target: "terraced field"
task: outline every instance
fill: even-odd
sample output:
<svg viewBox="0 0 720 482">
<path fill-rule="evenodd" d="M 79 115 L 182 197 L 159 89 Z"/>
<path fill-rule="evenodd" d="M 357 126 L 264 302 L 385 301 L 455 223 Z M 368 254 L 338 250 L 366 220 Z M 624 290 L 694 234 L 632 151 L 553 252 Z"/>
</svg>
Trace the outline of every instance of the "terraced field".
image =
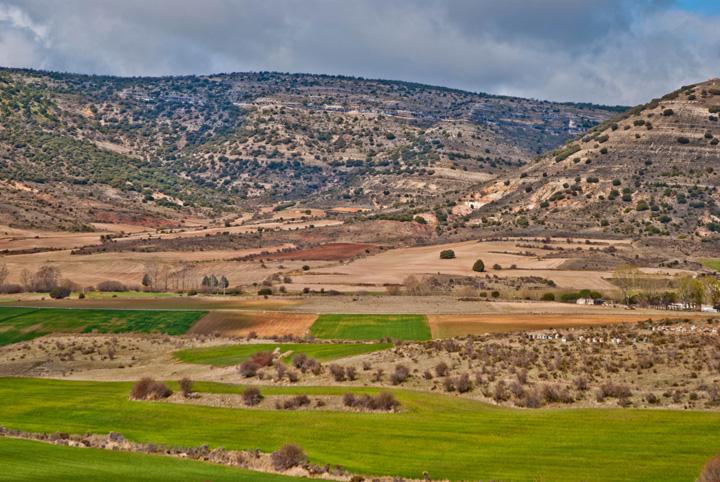
<svg viewBox="0 0 720 482">
<path fill-rule="evenodd" d="M 183 362 L 205 364 L 216 366 L 228 366 L 240 364 L 245 361 L 252 355 L 261 351 L 273 351 L 278 348 L 281 353 L 289 353 L 283 360 L 290 361 L 291 357 L 298 354 L 303 354 L 324 362 L 390 348 L 392 345 L 388 343 L 360 344 L 264 344 L 249 344 L 227 345 L 182 350 L 175 353 L 175 357 Z"/>
<path fill-rule="evenodd" d="M 311 328 L 311 333 L 318 338 L 325 339 L 348 340 L 377 340 L 387 338 L 402 340 L 429 340 L 432 334 L 425 315 L 374 315 L 352 314 L 326 314 L 319 316 Z"/>
<path fill-rule="evenodd" d="M 421 478 L 425 470 L 435 479 L 467 480 L 642 481 L 667 481 L 694 480 L 706 460 L 720 447 L 720 413 L 696 411 L 611 409 L 518 410 L 493 407 L 474 401 L 445 395 L 398 390 L 393 392 L 402 404 L 401 413 L 363 413 L 320 411 L 270 411 L 207 407 L 154 402 L 128 401 L 129 383 L 76 382 L 34 379 L 0 379 L 0 425 L 30 431 L 81 433 L 120 432 L 130 440 L 192 447 L 206 443 L 231 449 L 256 448 L 269 452 L 288 442 L 300 445 L 314 463 L 340 464 L 355 473 L 376 475 L 391 473 L 397 476 Z M 42 460 L 46 466 L 58 458 L 43 458 L 34 444 L 14 444 L 13 450 L 0 449 L 0 463 L 5 469 L 12 460 Z M 352 389 L 344 388 L 275 387 L 261 390 L 266 393 L 342 394 Z M 204 383 L 196 390 L 240 393 L 244 387 Z M 79 457 L 67 467 L 60 462 L 66 481 L 73 465 L 82 464 Z M 126 455 L 101 454 L 115 464 Z M 119 473 L 123 465 L 110 465 L 107 474 Z M 88 465 L 103 463 L 91 451 Z M 151 459 L 146 471 L 160 470 Z M 224 480 L 219 476 L 197 480 Z M 377 389 L 358 389 L 372 394 Z M 25 471 L 33 470 L 28 462 Z"/>
<path fill-rule="evenodd" d="M 53 333 L 127 333 L 131 332 L 142 333 L 162 333 L 170 335 L 184 334 L 199 319 L 206 314 L 201 311 L 177 311 L 74 309 L 45 309 L 0 307 L 0 346 L 27 340 Z"/>
</svg>

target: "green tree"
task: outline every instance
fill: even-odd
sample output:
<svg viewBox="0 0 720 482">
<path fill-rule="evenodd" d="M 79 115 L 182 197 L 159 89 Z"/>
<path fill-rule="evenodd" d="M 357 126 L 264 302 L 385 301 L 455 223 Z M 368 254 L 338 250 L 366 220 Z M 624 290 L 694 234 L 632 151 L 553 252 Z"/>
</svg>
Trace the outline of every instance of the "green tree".
<svg viewBox="0 0 720 482">
<path fill-rule="evenodd" d="M 484 262 L 480 259 L 476 260 L 472 267 L 473 271 L 478 272 L 484 272 L 485 270 L 485 266 Z"/>
<path fill-rule="evenodd" d="M 450 249 L 446 249 L 448 250 L 442 250 L 440 253 L 440 259 L 454 259 L 456 256 L 454 251 Z"/>
</svg>

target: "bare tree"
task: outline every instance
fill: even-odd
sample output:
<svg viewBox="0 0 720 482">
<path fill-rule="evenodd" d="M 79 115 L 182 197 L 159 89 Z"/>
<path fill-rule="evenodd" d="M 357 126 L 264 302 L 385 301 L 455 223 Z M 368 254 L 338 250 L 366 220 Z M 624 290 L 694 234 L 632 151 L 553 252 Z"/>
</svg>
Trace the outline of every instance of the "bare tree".
<svg viewBox="0 0 720 482">
<path fill-rule="evenodd" d="M 9 270 L 6 264 L 0 264 L 0 286 L 4 285 L 9 275 Z"/>
<path fill-rule="evenodd" d="M 640 272 L 638 268 L 632 265 L 626 264 L 625 265 L 621 265 L 616 268 L 613 273 L 613 281 L 619 288 L 621 290 L 623 299 L 626 304 L 629 302 L 631 292 L 637 288 Z"/>
</svg>

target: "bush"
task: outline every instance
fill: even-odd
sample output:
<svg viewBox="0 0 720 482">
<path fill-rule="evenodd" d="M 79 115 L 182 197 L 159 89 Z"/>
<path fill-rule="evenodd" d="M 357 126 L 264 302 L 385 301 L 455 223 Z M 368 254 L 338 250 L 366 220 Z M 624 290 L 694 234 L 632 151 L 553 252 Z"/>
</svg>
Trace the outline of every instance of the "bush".
<svg viewBox="0 0 720 482">
<path fill-rule="evenodd" d="M 241 364 L 238 368 L 238 372 L 244 377 L 248 378 L 256 376 L 257 371 L 260 367 L 255 363 L 249 360 L 247 360 Z"/>
<path fill-rule="evenodd" d="M 146 376 L 136 383 L 131 390 L 130 397 L 136 400 L 157 400 L 169 397 L 173 393 L 164 383 L 156 381 Z"/>
<path fill-rule="evenodd" d="M 254 354 L 250 356 L 249 361 L 254 363 L 260 367 L 267 367 L 273 365 L 274 359 L 273 353 L 269 351 L 261 351 Z"/>
<path fill-rule="evenodd" d="M 23 287 L 17 284 L 5 284 L 0 286 L 0 293 L 7 294 L 13 294 L 22 293 L 23 291 Z"/>
<path fill-rule="evenodd" d="M 597 398 L 599 402 L 606 398 L 613 398 L 624 399 L 629 398 L 633 394 L 628 386 L 618 384 L 610 383 L 606 383 L 600 387 Z"/>
<path fill-rule="evenodd" d="M 179 383 L 182 394 L 185 398 L 189 397 L 192 392 L 192 389 L 193 383 L 189 378 L 185 377 L 179 381 Z"/>
<path fill-rule="evenodd" d="M 302 464 L 308 459 L 301 448 L 295 445 L 287 444 L 271 454 L 271 459 L 274 469 L 279 471 L 283 470 L 287 470 Z"/>
<path fill-rule="evenodd" d="M 395 372 L 391 375 L 390 380 L 393 385 L 397 385 L 401 384 L 406 381 L 410 374 L 410 370 L 404 365 L 398 364 L 395 368 Z"/>
<path fill-rule="evenodd" d="M 343 402 L 345 406 L 353 408 L 359 408 L 369 410 L 394 411 L 401 405 L 390 392 L 382 392 L 374 397 L 366 394 L 357 396 L 351 393 L 348 393 L 343 396 Z"/>
<path fill-rule="evenodd" d="M 690 140 L 689 138 L 682 136 L 677 138 L 677 142 L 681 144 L 689 144 Z"/>
<path fill-rule="evenodd" d="M 542 301 L 555 301 L 556 298 L 554 293 L 544 293 L 541 298 Z"/>
<path fill-rule="evenodd" d="M 484 272 L 485 270 L 485 266 L 484 262 L 480 259 L 477 259 L 473 265 L 472 270 L 476 272 Z"/>
<path fill-rule="evenodd" d="M 263 296 L 269 296 L 273 294 L 273 292 L 271 288 L 266 287 L 259 290 L 258 291 L 258 295 Z"/>
<path fill-rule="evenodd" d="M 447 376 L 448 372 L 448 366 L 445 362 L 441 362 L 437 364 L 435 368 L 435 372 L 438 377 L 442 377 Z"/>
<path fill-rule="evenodd" d="M 703 468 L 699 478 L 698 477 L 698 482 L 716 482 L 720 481 L 720 455 L 717 455 L 710 460 L 709 460 Z"/>
<path fill-rule="evenodd" d="M 104 292 L 122 292 L 127 291 L 127 287 L 122 283 L 118 281 L 104 281 L 96 285 L 97 291 Z"/>
<path fill-rule="evenodd" d="M 334 380 L 338 382 L 345 381 L 346 377 L 346 374 L 345 370 L 342 366 L 335 364 L 333 364 L 329 366 L 329 368 L 330 372 L 334 379 Z"/>
<path fill-rule="evenodd" d="M 62 299 L 66 298 L 71 295 L 71 291 L 70 289 L 66 287 L 61 287 L 59 286 L 52 289 L 49 294 L 52 299 Z"/>
<path fill-rule="evenodd" d="M 242 395 L 243 401 L 246 406 L 255 406 L 259 404 L 264 398 L 259 389 L 255 387 L 250 387 L 244 390 Z"/>
<path fill-rule="evenodd" d="M 448 250 L 442 250 L 440 253 L 440 259 L 454 259 L 456 256 L 454 251 L 450 249 L 446 249 Z"/>
<path fill-rule="evenodd" d="M 310 400 L 308 396 L 304 395 L 298 395 L 286 400 L 278 407 L 283 409 L 292 410 L 296 409 L 300 407 L 310 405 Z"/>
</svg>

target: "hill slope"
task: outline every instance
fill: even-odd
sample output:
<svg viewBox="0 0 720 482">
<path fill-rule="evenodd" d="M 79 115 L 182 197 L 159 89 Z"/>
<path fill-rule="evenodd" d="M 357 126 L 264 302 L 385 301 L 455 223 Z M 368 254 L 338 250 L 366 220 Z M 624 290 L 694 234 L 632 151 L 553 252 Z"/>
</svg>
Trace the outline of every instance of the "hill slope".
<svg viewBox="0 0 720 482">
<path fill-rule="evenodd" d="M 707 235 L 712 231 L 720 231 L 720 194 L 716 188 L 720 179 L 720 123 L 717 116 L 720 111 L 720 80 L 714 79 L 703 83 L 684 87 L 661 98 L 635 108 L 592 129 L 586 134 L 539 158 L 505 178 L 485 184 L 468 196 L 459 210 L 472 211 L 472 217 L 537 231 L 559 231 L 580 230 L 633 235 L 686 234 Z"/>
<path fill-rule="evenodd" d="M 401 209 L 443 198 L 446 194 L 522 166 L 538 154 L 607 119 L 617 109 L 583 104 L 564 104 L 479 94 L 409 83 L 326 76 L 258 73 L 162 78 L 123 78 L 0 69 L 0 181 L 5 195 L 0 204 L 0 223 L 85 230 L 87 223 L 115 221 L 161 226 L 176 223 L 188 215 L 210 216 L 229 209 L 305 199 L 320 207 L 348 203 L 375 209 Z"/>
</svg>

